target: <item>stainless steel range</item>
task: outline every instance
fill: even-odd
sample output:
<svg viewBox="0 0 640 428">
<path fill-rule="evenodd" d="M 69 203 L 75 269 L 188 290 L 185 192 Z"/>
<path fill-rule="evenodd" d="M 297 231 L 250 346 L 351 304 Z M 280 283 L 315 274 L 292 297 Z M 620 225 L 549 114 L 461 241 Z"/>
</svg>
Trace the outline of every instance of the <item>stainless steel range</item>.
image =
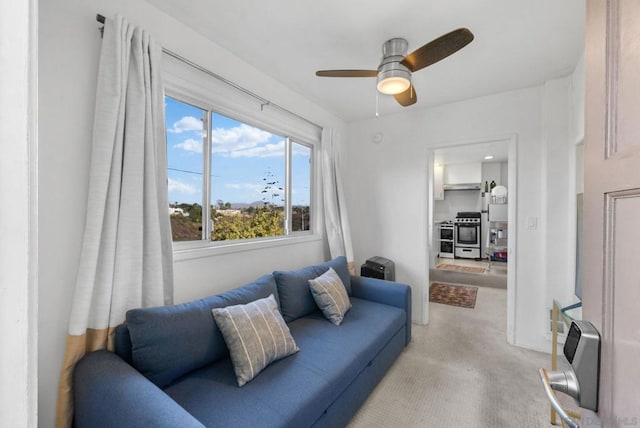
<svg viewBox="0 0 640 428">
<path fill-rule="evenodd" d="M 455 231 L 455 251 L 454 249 L 455 258 L 464 258 L 477 259 L 481 258 L 480 250 L 481 234 L 480 228 L 481 222 L 481 212 L 458 212 L 454 221 Z"/>
</svg>

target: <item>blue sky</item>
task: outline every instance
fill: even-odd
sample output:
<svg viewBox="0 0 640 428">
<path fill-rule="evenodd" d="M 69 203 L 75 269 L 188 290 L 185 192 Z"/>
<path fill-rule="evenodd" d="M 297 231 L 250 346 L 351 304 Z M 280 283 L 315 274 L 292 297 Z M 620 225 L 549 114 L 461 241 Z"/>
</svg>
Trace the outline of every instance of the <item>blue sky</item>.
<svg viewBox="0 0 640 428">
<path fill-rule="evenodd" d="M 212 116 L 211 201 L 215 205 L 217 200 L 234 203 L 249 203 L 263 200 L 265 194 L 261 193 L 265 186 L 265 179 L 280 182 L 275 186 L 284 187 L 285 138 L 259 129 L 213 112 Z M 204 111 L 166 96 L 165 100 L 166 110 L 168 175 L 169 183 L 169 203 L 201 203 L 203 162 L 202 121 Z M 293 205 L 309 205 L 310 162 L 310 150 L 304 146 L 294 144 L 292 164 L 292 193 Z M 281 204 L 284 196 L 274 197 L 272 192 L 267 193 L 269 202 Z"/>
</svg>

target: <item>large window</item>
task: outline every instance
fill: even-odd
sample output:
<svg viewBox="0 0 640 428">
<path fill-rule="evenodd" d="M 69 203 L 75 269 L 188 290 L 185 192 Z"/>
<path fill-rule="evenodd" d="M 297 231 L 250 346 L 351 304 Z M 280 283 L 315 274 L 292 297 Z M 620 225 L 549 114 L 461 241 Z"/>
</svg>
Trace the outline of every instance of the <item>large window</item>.
<svg viewBox="0 0 640 428">
<path fill-rule="evenodd" d="M 312 152 L 311 147 L 294 142 L 292 142 L 291 147 L 292 154 L 291 171 L 291 227 L 293 231 L 308 231 L 310 227 L 311 174 Z"/>
<path fill-rule="evenodd" d="M 267 131 L 205 108 L 200 107 L 166 96 L 165 103 L 166 108 L 169 209 L 174 241 L 220 241 L 276 237 L 311 232 L 313 146 L 297 141 L 290 137 Z"/>
</svg>

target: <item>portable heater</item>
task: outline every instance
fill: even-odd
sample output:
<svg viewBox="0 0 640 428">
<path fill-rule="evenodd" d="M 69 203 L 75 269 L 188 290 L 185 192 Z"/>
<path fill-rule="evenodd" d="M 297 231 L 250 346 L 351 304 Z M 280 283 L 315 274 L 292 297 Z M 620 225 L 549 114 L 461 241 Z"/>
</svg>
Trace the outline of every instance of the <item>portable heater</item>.
<svg viewBox="0 0 640 428">
<path fill-rule="evenodd" d="M 375 256 L 366 260 L 366 261 L 361 267 L 361 271 L 360 276 L 369 277 L 391 281 L 395 281 L 395 266 L 393 261 L 379 256 Z"/>
</svg>

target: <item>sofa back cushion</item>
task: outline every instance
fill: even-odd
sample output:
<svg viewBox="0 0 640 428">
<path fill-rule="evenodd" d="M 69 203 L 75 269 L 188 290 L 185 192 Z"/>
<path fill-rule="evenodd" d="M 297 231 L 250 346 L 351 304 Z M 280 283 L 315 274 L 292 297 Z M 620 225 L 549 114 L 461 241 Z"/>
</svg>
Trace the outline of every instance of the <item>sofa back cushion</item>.
<svg viewBox="0 0 640 428">
<path fill-rule="evenodd" d="M 131 341 L 129 330 L 126 322 L 116 326 L 114 334 L 114 353 L 119 356 L 125 361 L 132 366 L 132 358 L 131 354 L 132 350 Z"/>
<path fill-rule="evenodd" d="M 284 320 L 288 322 L 317 311 L 318 307 L 311 293 L 308 281 L 317 277 L 325 273 L 330 267 L 334 269 L 342 281 L 347 291 L 347 295 L 351 295 L 351 281 L 346 258 L 343 255 L 327 262 L 320 264 L 293 271 L 274 271 L 273 275 L 277 284 L 280 301 L 281 310 Z"/>
<path fill-rule="evenodd" d="M 226 357 L 229 352 L 221 333 L 215 324 L 211 310 L 215 308 L 247 303 L 273 294 L 278 303 L 278 291 L 272 275 L 265 275 L 254 282 L 218 295 L 214 295 L 187 303 L 158 307 L 133 309 L 127 312 L 127 325 L 131 340 L 131 360 L 134 367 L 159 387 L 163 388 L 185 374 Z"/>
</svg>

